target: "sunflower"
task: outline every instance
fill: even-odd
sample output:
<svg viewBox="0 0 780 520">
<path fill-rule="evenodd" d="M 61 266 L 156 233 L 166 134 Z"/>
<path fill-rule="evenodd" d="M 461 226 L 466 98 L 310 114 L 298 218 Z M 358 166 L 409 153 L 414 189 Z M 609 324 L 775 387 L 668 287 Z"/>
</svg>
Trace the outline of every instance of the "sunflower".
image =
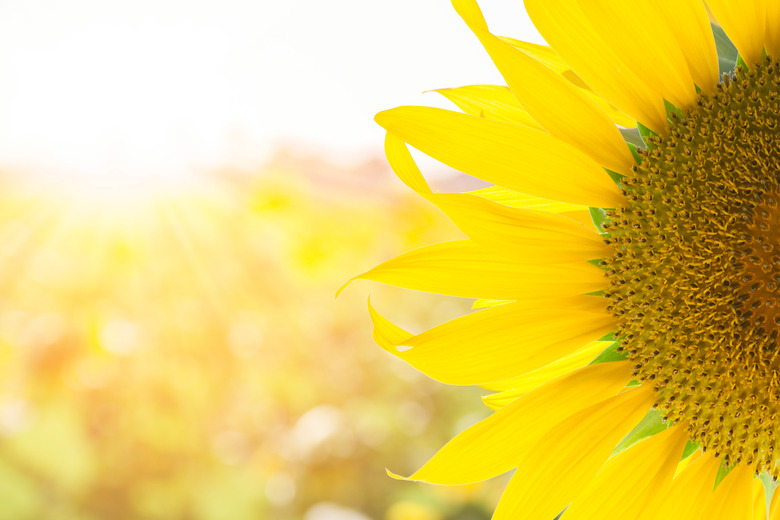
<svg viewBox="0 0 780 520">
<path fill-rule="evenodd" d="M 441 484 L 467 484 L 516 470 L 495 512 L 495 519 L 599 519 L 780 519 L 774 492 L 780 464 L 775 428 L 780 418 L 780 1 L 658 0 L 649 3 L 614 0 L 524 0 L 530 17 L 551 48 L 493 35 L 474 0 L 453 0 L 454 7 L 483 45 L 509 86 L 476 85 L 439 91 L 463 112 L 424 107 L 402 107 L 380 113 L 375 119 L 387 132 L 386 155 L 395 173 L 411 188 L 441 209 L 469 238 L 408 252 L 357 277 L 412 289 L 475 299 L 479 310 L 416 335 L 403 330 L 370 308 L 376 343 L 429 376 L 450 385 L 480 385 L 494 392 L 484 400 L 496 412 L 451 440 L 409 479 Z M 435 193 L 429 188 L 407 146 L 495 186 L 469 193 Z"/>
</svg>

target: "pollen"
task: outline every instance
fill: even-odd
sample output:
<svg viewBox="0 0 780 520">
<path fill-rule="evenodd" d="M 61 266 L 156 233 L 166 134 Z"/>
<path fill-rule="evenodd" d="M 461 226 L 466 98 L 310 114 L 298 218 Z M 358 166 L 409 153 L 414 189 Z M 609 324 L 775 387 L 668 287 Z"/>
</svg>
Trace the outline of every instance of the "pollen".
<svg viewBox="0 0 780 520">
<path fill-rule="evenodd" d="M 690 437 L 730 464 L 742 462 L 778 477 L 780 466 L 775 431 L 780 413 L 780 152 L 780 65 L 768 57 L 762 64 L 724 76 L 714 94 L 700 93 L 696 106 L 679 114 L 671 112 L 669 125 L 662 135 L 648 137 L 631 174 L 620 180 L 626 204 L 610 212 L 604 236 L 614 253 L 603 261 L 609 281 L 609 310 L 618 320 L 618 336 L 639 381 L 654 388 L 657 406 L 667 420 L 688 423 Z"/>
</svg>

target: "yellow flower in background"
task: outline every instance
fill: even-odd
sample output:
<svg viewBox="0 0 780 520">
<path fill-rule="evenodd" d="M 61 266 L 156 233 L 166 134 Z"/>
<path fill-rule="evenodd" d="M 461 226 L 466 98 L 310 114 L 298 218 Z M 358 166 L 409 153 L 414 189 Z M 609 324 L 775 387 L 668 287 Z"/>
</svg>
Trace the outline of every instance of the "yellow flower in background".
<svg viewBox="0 0 780 520">
<path fill-rule="evenodd" d="M 550 48 L 492 35 L 474 0 L 453 0 L 455 8 L 488 52 L 509 86 L 476 85 L 440 91 L 464 113 L 424 107 L 401 107 L 378 114 L 377 122 L 387 130 L 386 153 L 392 168 L 407 185 L 444 211 L 469 239 L 427 246 L 389 261 L 358 277 L 417 290 L 477 299 L 477 311 L 414 336 L 371 310 L 375 339 L 382 347 L 433 378 L 448 384 L 478 385 L 495 392 L 484 400 L 496 412 L 451 440 L 410 479 L 442 484 L 467 484 L 516 470 L 493 518 L 551 520 L 565 510 L 562 519 L 780 519 L 772 494 L 780 469 L 775 432 L 780 412 L 780 75 L 780 1 L 660 0 L 648 3 L 617 0 L 525 0 L 526 9 Z M 407 144 L 456 169 L 497 186 L 469 193 L 433 193 L 415 163 Z M 719 24 L 711 24 L 706 7 Z"/>
</svg>

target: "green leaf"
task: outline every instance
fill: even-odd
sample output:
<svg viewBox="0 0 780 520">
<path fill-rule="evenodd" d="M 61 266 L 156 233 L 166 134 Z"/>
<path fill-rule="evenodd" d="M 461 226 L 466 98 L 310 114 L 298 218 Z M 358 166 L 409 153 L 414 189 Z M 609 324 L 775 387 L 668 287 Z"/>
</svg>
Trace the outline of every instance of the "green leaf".
<svg viewBox="0 0 780 520">
<path fill-rule="evenodd" d="M 617 445 L 612 454 L 612 456 L 628 448 L 637 442 L 641 440 L 661 432 L 673 425 L 672 421 L 663 422 L 663 414 L 659 410 L 651 409 L 648 413 L 632 431 Z"/>
<path fill-rule="evenodd" d="M 589 209 L 592 220 L 594 224 L 601 234 L 605 234 L 602 230 L 602 224 L 606 223 L 609 219 L 605 210 L 601 208 L 590 207 Z"/>
<path fill-rule="evenodd" d="M 719 63 L 719 70 L 720 74 L 729 73 L 733 71 L 736 65 L 738 56 L 738 51 L 721 27 L 714 24 L 711 25 L 716 46 Z"/>
<path fill-rule="evenodd" d="M 590 364 L 592 365 L 610 362 L 624 361 L 628 357 L 626 352 L 617 350 L 620 346 L 620 342 L 614 342 L 598 355 Z"/>
<path fill-rule="evenodd" d="M 749 68 L 747 64 L 742 57 L 743 56 L 738 56 L 736 66 L 741 68 L 745 71 L 749 71 Z"/>
</svg>

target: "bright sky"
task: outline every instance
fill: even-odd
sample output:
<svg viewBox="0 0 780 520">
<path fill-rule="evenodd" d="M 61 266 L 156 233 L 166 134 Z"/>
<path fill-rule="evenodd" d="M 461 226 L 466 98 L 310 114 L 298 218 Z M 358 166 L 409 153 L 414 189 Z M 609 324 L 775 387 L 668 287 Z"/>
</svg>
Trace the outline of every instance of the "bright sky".
<svg viewBox="0 0 780 520">
<path fill-rule="evenodd" d="M 0 168 L 41 172 L 59 179 L 107 179 L 179 174 L 193 167 L 206 168 L 230 163 L 247 166 L 259 163 L 278 143 L 294 141 L 306 147 L 348 160 L 380 148 L 384 133 L 371 121 L 375 112 L 402 104 L 449 105 L 434 94 L 422 94 L 423 90 L 501 80 L 476 40 L 446 0 L 396 0 L 389 2 L 358 0 L 131 0 L 5 0 L 0 3 Z M 493 31 L 541 43 L 518 0 L 484 0 L 480 2 Z"/>
</svg>

